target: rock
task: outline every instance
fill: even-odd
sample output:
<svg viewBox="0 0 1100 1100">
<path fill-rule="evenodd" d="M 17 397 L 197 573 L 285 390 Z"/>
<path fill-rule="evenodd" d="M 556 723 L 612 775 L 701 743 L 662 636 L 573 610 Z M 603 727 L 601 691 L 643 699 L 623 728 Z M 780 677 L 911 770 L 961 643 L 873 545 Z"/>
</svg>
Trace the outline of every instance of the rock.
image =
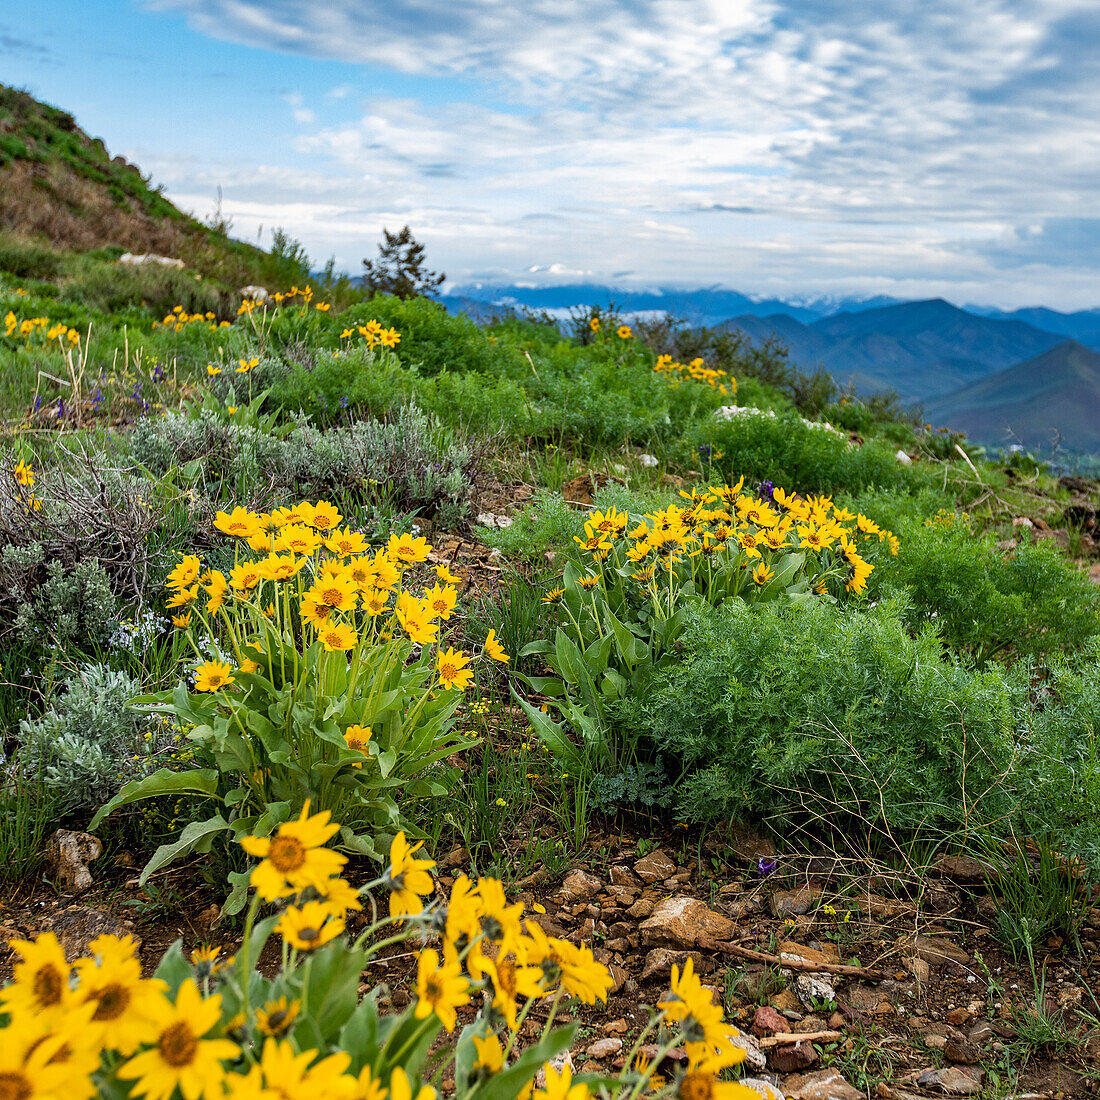
<svg viewBox="0 0 1100 1100">
<path fill-rule="evenodd" d="M 613 982 L 611 992 L 617 992 L 625 986 L 629 982 L 630 976 L 628 971 L 621 966 L 611 962 L 608 968 L 612 976 Z"/>
<path fill-rule="evenodd" d="M 919 984 L 923 984 L 928 982 L 931 971 L 930 964 L 925 960 L 914 956 L 904 961 L 906 965 Z"/>
<path fill-rule="evenodd" d="M 942 965 L 950 961 L 964 966 L 970 962 L 970 957 L 963 949 L 944 937 L 930 937 L 917 934 L 903 943 L 907 951 L 933 965 Z"/>
<path fill-rule="evenodd" d="M 991 1024 L 987 1021 L 979 1021 L 972 1026 L 967 1034 L 967 1042 L 970 1044 L 980 1044 L 988 1042 L 995 1038 L 996 1034 Z"/>
<path fill-rule="evenodd" d="M 963 1096 L 980 1092 L 985 1071 L 971 1068 L 963 1069 L 956 1066 L 951 1066 L 940 1069 L 931 1069 L 919 1075 L 916 1083 L 926 1088 L 932 1088 L 953 1095 Z"/>
<path fill-rule="evenodd" d="M 913 905 L 887 898 L 877 894 L 867 894 L 859 897 L 859 907 L 861 911 L 865 912 L 875 920 L 889 920 L 912 915 L 916 910 Z"/>
<path fill-rule="evenodd" d="M 469 862 L 469 851 L 463 846 L 457 846 L 445 855 L 438 865 L 439 870 L 444 871 L 464 865 Z"/>
<path fill-rule="evenodd" d="M 649 917 L 640 925 L 641 942 L 650 946 L 696 947 L 701 937 L 714 940 L 729 940 L 737 928 L 733 921 L 713 911 L 703 902 L 686 896 L 678 896 L 665 899 L 658 903 Z"/>
<path fill-rule="evenodd" d="M 770 1001 L 771 1006 L 782 1012 L 791 1016 L 796 1019 L 801 1019 L 802 1015 L 801 1006 L 796 996 L 789 990 L 785 989 L 774 995 Z"/>
<path fill-rule="evenodd" d="M 776 846 L 770 838 L 745 825 L 734 825 L 726 842 L 727 849 L 739 860 L 756 865 L 761 858 L 768 860 L 773 859 L 777 854 Z"/>
<path fill-rule="evenodd" d="M 66 892 L 77 894 L 86 892 L 93 884 L 93 879 L 86 865 L 99 857 L 104 849 L 101 842 L 96 836 L 86 833 L 60 829 L 54 832 L 47 841 L 45 857 L 58 886 Z"/>
<path fill-rule="evenodd" d="M 923 1038 L 923 1044 L 927 1049 L 938 1050 L 942 1050 L 946 1047 L 947 1041 L 945 1036 L 933 1034 L 926 1034 Z"/>
<path fill-rule="evenodd" d="M 624 866 L 614 866 L 610 868 L 609 877 L 611 884 L 618 887 L 626 887 L 633 888 L 637 887 L 637 880 L 629 868 Z"/>
<path fill-rule="evenodd" d="M 756 1077 L 747 1077 L 739 1079 L 738 1084 L 752 1089 L 760 1095 L 763 1100 L 785 1100 L 783 1091 L 779 1089 L 772 1079 Z"/>
<path fill-rule="evenodd" d="M 637 920 L 643 919 L 651 915 L 655 907 L 655 903 L 652 899 L 646 898 L 641 898 L 626 910 L 627 916 L 631 917 Z"/>
<path fill-rule="evenodd" d="M 744 1050 L 746 1055 L 744 1064 L 752 1070 L 759 1071 L 765 1069 L 767 1062 L 767 1057 L 752 1036 L 742 1032 L 730 1036 L 730 1044 Z"/>
<path fill-rule="evenodd" d="M 569 1050 L 565 1050 L 549 1059 L 538 1071 L 535 1077 L 535 1087 L 544 1090 L 546 1086 L 546 1069 L 548 1065 L 559 1075 L 565 1066 L 569 1067 L 572 1072 L 576 1070 Z"/>
<path fill-rule="evenodd" d="M 793 978 L 792 985 L 793 991 L 802 1005 L 808 1009 L 819 1007 L 821 1002 L 831 1004 L 835 1001 L 836 993 L 834 986 L 823 974 L 801 973 Z"/>
<path fill-rule="evenodd" d="M 629 1026 L 625 1018 L 619 1018 L 603 1025 L 601 1029 L 605 1035 L 620 1036 L 627 1034 Z"/>
<path fill-rule="evenodd" d="M 125 265 L 154 265 L 177 268 L 185 268 L 184 260 L 153 254 L 134 254 L 127 251 L 119 257 L 117 263 Z"/>
<path fill-rule="evenodd" d="M 635 863 L 633 869 L 635 874 L 645 882 L 650 883 L 661 881 L 675 873 L 676 865 L 664 852 L 659 849 L 650 853 Z"/>
<path fill-rule="evenodd" d="M 770 907 L 774 916 L 780 918 L 786 918 L 805 914 L 809 911 L 815 899 L 821 895 L 822 891 L 820 887 L 809 885 L 795 890 L 776 892 L 770 899 Z"/>
<path fill-rule="evenodd" d="M 124 922 L 108 911 L 78 905 L 55 914 L 45 923 L 45 930 L 54 932 L 66 954 L 67 958 L 71 960 L 87 954 L 90 943 L 100 935 L 132 936 L 136 947 L 140 947 L 141 939 L 133 933 L 132 923 Z"/>
<path fill-rule="evenodd" d="M 586 1056 L 593 1059 L 606 1059 L 618 1053 L 623 1048 L 623 1041 L 619 1038 L 605 1038 L 592 1043 L 586 1050 Z"/>
<path fill-rule="evenodd" d="M 997 869 L 992 865 L 976 857 L 963 855 L 941 855 L 930 869 L 933 873 L 956 882 L 968 884 L 979 884 L 996 877 Z"/>
<path fill-rule="evenodd" d="M 962 1065 L 977 1065 L 981 1060 L 981 1055 L 978 1047 L 970 1042 L 959 1040 L 953 1037 L 948 1037 L 945 1042 L 944 1051 L 945 1056 L 949 1062 Z"/>
<path fill-rule="evenodd" d="M 238 292 L 242 299 L 260 301 L 265 301 L 269 296 L 267 289 L 262 286 L 250 284 L 239 289 Z"/>
<path fill-rule="evenodd" d="M 565 878 L 562 884 L 561 893 L 563 901 L 570 902 L 591 898 L 602 890 L 603 886 L 601 880 L 582 870 L 578 869 L 569 873 Z"/>
<path fill-rule="evenodd" d="M 784 1094 L 791 1100 L 864 1100 L 864 1093 L 852 1086 L 836 1070 L 826 1069 L 803 1075 L 794 1075 L 784 1080 Z"/>
<path fill-rule="evenodd" d="M 947 1022 L 953 1027 L 958 1028 L 966 1026 L 970 1021 L 972 1014 L 968 1008 L 962 1007 L 957 1007 L 950 1010 L 947 1014 Z"/>
<path fill-rule="evenodd" d="M 645 956 L 641 977 L 642 982 L 655 977 L 666 979 L 673 965 L 683 965 L 689 953 L 670 950 L 666 948 L 654 948 Z"/>
<path fill-rule="evenodd" d="M 770 1006 L 760 1006 L 755 1010 L 751 1027 L 752 1034 L 758 1038 L 770 1036 L 780 1033 L 788 1033 L 791 1029 L 786 1019 L 774 1008 Z"/>
<path fill-rule="evenodd" d="M 769 1067 L 775 1072 L 780 1074 L 797 1073 L 809 1068 L 818 1062 L 818 1053 L 810 1041 L 802 1041 L 786 1045 L 777 1046 L 769 1050 L 767 1059 Z"/>
<path fill-rule="evenodd" d="M 831 963 L 838 960 L 825 952 L 793 941 L 782 940 L 777 943 L 776 952 L 783 961 L 802 961 L 812 963 Z"/>
</svg>

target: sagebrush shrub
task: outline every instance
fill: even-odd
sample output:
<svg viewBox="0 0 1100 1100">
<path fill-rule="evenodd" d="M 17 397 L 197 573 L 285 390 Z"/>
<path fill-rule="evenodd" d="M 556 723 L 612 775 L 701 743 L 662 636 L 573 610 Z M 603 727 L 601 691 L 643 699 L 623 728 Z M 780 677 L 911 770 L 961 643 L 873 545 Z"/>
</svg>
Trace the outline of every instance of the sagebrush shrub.
<svg viewBox="0 0 1100 1100">
<path fill-rule="evenodd" d="M 386 495 L 395 507 L 433 517 L 441 526 L 454 527 L 466 516 L 476 464 L 472 451 L 449 430 L 436 426 L 422 410 L 410 405 L 401 407 L 391 420 L 357 421 L 345 428 L 322 430 L 300 417 L 286 435 L 274 435 L 255 427 L 238 427 L 206 409 L 194 418 L 177 413 L 139 423 L 129 437 L 135 459 L 159 476 L 175 467 L 188 467 L 187 472 L 216 503 L 250 501 L 274 494 L 283 501 L 303 495 L 332 496 L 362 503 Z"/>
<path fill-rule="evenodd" d="M 46 562 L 42 544 L 33 543 L 26 547 L 5 546 L 0 553 L 0 602 L 7 605 L 11 613 L 15 636 L 25 646 L 54 645 L 86 652 L 95 650 L 106 642 L 119 607 L 106 573 L 96 558 L 67 565 L 56 559 Z"/>
<path fill-rule="evenodd" d="M 37 718 L 21 721 L 17 736 L 17 762 L 27 776 L 39 775 L 64 812 L 95 806 L 110 797 L 127 782 L 147 774 L 151 764 L 167 744 L 172 744 L 175 732 L 163 726 L 155 736 L 151 725 L 129 707 L 130 700 L 140 692 L 140 682 L 101 664 L 91 664 L 72 676 L 48 710 Z M 141 735 L 146 728 L 150 733 L 148 740 Z"/>
</svg>

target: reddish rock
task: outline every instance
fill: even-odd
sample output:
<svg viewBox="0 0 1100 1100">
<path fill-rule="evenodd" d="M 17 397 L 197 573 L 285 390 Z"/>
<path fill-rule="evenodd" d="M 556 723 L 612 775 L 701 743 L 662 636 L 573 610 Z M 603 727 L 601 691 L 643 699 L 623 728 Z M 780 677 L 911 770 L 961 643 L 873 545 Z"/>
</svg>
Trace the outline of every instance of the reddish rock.
<svg viewBox="0 0 1100 1100">
<path fill-rule="evenodd" d="M 788 1033 L 791 1029 L 786 1019 L 774 1008 L 770 1006 L 756 1007 L 751 1028 L 752 1034 L 759 1038 L 770 1036 L 780 1033 Z"/>
<path fill-rule="evenodd" d="M 818 1053 L 810 1041 L 802 1041 L 793 1044 L 774 1047 L 768 1053 L 768 1064 L 773 1072 L 784 1074 L 801 1072 L 813 1066 L 818 1060 Z"/>
</svg>

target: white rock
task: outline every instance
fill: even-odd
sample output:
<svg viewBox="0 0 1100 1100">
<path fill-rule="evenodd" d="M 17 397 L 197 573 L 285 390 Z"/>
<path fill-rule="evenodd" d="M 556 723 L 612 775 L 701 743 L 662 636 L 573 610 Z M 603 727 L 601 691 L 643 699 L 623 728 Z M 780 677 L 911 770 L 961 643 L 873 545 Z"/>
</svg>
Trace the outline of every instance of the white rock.
<svg viewBox="0 0 1100 1100">
<path fill-rule="evenodd" d="M 242 299 L 249 299 L 261 301 L 266 300 L 268 296 L 268 291 L 263 286 L 255 285 L 249 285 L 244 287 L 240 288 L 239 293 Z"/>
<path fill-rule="evenodd" d="M 167 257 L 154 254 L 135 254 L 128 252 L 120 256 L 117 262 L 121 264 L 134 265 L 155 264 L 167 267 L 181 268 L 185 267 L 184 261 L 180 259 Z"/>
</svg>

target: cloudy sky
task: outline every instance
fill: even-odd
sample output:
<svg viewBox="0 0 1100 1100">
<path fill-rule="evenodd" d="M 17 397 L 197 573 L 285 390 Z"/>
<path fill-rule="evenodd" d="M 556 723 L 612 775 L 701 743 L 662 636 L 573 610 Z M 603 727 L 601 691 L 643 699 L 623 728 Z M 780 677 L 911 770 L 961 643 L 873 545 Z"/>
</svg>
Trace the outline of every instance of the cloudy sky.
<svg viewBox="0 0 1100 1100">
<path fill-rule="evenodd" d="M 6 0 L 0 8 L 0 78 L 74 112 L 81 125 L 151 173 L 178 204 L 203 218 L 212 212 L 219 187 L 238 236 L 269 241 L 272 227 L 283 226 L 320 261 L 334 254 L 340 267 L 355 272 L 384 227 L 408 223 L 452 282 L 598 281 L 623 286 L 720 284 L 761 295 L 884 293 L 905 297 L 942 295 L 956 302 L 1077 308 L 1100 305 L 1100 3 L 1091 0 L 461 0 Z"/>
</svg>

